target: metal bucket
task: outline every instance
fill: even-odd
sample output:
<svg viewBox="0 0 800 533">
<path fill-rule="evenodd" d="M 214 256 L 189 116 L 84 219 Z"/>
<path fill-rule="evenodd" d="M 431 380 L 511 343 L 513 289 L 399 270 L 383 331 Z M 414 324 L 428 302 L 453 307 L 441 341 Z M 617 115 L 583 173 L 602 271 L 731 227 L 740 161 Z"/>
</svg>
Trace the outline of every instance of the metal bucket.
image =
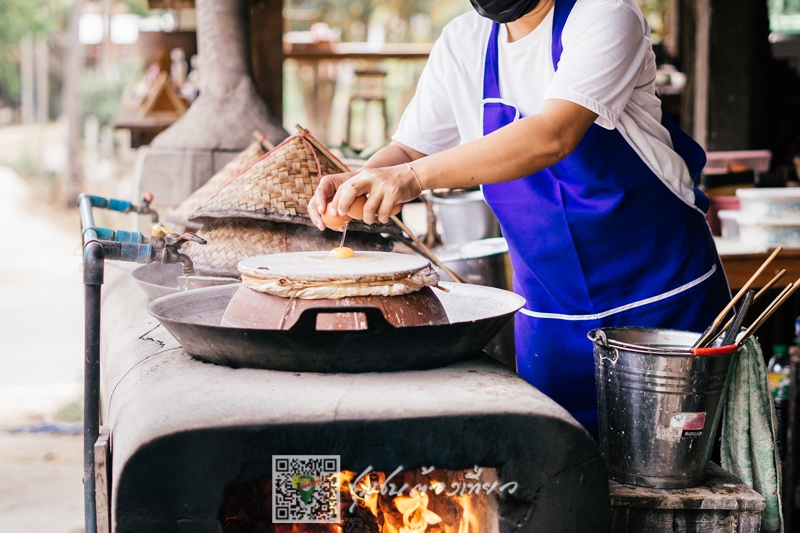
<svg viewBox="0 0 800 533">
<path fill-rule="evenodd" d="M 623 483 L 667 489 L 685 488 L 700 485 L 704 479 L 721 415 L 727 375 L 733 353 L 713 356 L 694 356 L 688 351 L 701 334 L 690 332 L 648 328 L 605 328 L 590 331 L 588 335 L 593 342 L 598 401 L 598 417 L 601 448 L 604 452 L 611 479 Z"/>
<path fill-rule="evenodd" d="M 446 196 L 430 195 L 436 217 L 441 223 L 444 241 L 448 245 L 459 245 L 468 243 L 472 241 L 500 236 L 499 224 L 491 209 L 485 201 L 482 191 L 478 190 L 460 193 L 453 193 Z"/>
</svg>

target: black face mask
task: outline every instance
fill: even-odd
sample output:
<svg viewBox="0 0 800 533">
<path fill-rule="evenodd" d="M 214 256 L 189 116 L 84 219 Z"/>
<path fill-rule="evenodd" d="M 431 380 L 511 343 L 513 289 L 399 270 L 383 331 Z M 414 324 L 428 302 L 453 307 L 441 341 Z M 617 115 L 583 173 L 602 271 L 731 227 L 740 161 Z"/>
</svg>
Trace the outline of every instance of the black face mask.
<svg viewBox="0 0 800 533">
<path fill-rule="evenodd" d="M 498 23 L 507 23 L 515 21 L 533 10 L 538 4 L 540 0 L 470 0 L 471 4 L 480 15 Z"/>
</svg>

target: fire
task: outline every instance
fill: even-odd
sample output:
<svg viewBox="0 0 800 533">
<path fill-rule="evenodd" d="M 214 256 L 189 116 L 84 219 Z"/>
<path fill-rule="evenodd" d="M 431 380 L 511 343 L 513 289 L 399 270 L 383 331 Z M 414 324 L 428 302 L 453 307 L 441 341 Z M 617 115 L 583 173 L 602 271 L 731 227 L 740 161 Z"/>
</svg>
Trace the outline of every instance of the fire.
<svg viewBox="0 0 800 533">
<path fill-rule="evenodd" d="M 429 524 L 439 524 L 443 519 L 435 513 L 428 509 L 429 498 L 427 494 L 423 492 L 413 497 L 397 496 L 394 500 L 394 504 L 398 510 L 403 516 L 403 527 L 399 529 L 399 533 L 421 533 L 426 531 Z"/>
<path fill-rule="evenodd" d="M 428 478 L 420 470 L 388 474 L 371 471 L 360 475 L 351 471 L 339 472 L 340 502 L 340 523 L 308 523 L 272 524 L 267 509 L 271 502 L 271 480 L 267 479 L 249 484 L 233 485 L 226 489 L 226 501 L 223 507 L 223 530 L 227 533 L 250 531 L 277 533 L 347 533 L 353 531 L 373 533 L 480 533 L 496 529 L 486 526 L 488 517 L 495 515 L 490 498 L 474 489 L 477 476 L 468 472 L 438 471 Z M 264 512 L 260 517 L 251 516 L 254 505 L 241 499 L 253 497 Z"/>
</svg>

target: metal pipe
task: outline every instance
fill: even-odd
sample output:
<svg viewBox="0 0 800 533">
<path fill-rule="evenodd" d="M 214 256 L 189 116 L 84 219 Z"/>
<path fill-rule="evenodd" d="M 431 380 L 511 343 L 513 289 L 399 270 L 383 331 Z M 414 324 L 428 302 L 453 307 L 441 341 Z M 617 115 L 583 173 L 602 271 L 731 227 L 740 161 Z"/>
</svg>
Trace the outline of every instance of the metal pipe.
<svg viewBox="0 0 800 533">
<path fill-rule="evenodd" d="M 95 228 L 95 224 L 93 218 L 92 209 L 93 205 L 91 196 L 81 193 L 78 197 L 78 202 L 81 221 L 83 242 L 87 243 L 94 240 L 98 240 L 98 236 Z"/>
<path fill-rule="evenodd" d="M 83 479 L 84 493 L 85 533 L 97 533 L 95 489 L 95 466 L 94 447 L 99 435 L 100 415 L 100 338 L 101 288 L 104 277 L 104 250 L 102 244 L 95 240 L 91 240 L 84 247 L 85 322 L 84 381 L 84 471 Z M 81 213 L 83 221 L 83 202 L 81 202 Z"/>
</svg>

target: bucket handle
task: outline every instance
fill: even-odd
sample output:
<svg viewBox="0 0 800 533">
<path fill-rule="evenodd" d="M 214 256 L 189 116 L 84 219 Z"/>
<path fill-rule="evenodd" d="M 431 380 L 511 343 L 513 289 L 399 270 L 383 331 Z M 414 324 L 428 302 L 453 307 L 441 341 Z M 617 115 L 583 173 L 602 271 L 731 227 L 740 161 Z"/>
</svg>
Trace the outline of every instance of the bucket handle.
<svg viewBox="0 0 800 533">
<path fill-rule="evenodd" d="M 597 329 L 590 332 L 589 335 L 590 339 L 596 344 L 603 349 L 600 355 L 601 359 L 606 360 L 613 364 L 615 364 L 619 358 L 619 352 L 617 348 L 609 345 L 607 337 L 605 333 L 602 329 Z M 610 351 L 613 353 L 613 357 L 607 357 L 605 353 L 606 351 Z"/>
</svg>

